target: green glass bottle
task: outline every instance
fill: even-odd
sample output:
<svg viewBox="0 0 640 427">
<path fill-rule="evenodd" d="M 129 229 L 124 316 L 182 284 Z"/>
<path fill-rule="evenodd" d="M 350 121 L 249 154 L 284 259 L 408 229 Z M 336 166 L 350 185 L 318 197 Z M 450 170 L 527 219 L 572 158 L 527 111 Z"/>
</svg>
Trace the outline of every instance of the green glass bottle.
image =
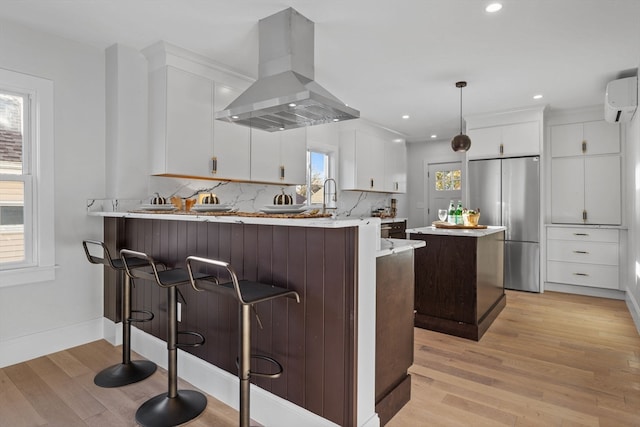
<svg viewBox="0 0 640 427">
<path fill-rule="evenodd" d="M 459 199 L 455 213 L 455 222 L 458 226 L 459 225 L 463 224 L 462 211 L 462 203 Z"/>
<path fill-rule="evenodd" d="M 448 211 L 448 216 L 447 221 L 451 224 L 455 224 L 455 208 L 454 201 L 450 199 L 450 203 Z"/>
</svg>

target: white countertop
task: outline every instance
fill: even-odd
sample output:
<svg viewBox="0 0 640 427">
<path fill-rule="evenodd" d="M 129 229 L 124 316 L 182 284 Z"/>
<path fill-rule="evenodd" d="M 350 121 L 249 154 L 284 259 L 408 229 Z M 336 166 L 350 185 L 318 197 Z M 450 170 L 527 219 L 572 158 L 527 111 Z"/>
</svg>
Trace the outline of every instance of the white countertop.
<svg viewBox="0 0 640 427">
<path fill-rule="evenodd" d="M 405 230 L 407 234 L 419 234 L 442 235 L 448 235 L 454 237 L 456 236 L 461 237 L 482 237 L 502 231 L 506 230 L 506 227 L 502 226 L 489 226 L 485 229 L 455 229 L 437 228 L 433 226 L 425 227 L 409 229 Z"/>
<path fill-rule="evenodd" d="M 380 249 L 376 251 L 376 257 L 380 257 L 404 251 L 408 250 L 412 250 L 417 248 L 426 246 L 426 242 L 421 240 L 398 239 L 390 238 L 384 238 L 380 240 Z"/>
<path fill-rule="evenodd" d="M 88 212 L 88 216 L 132 218 L 186 221 L 216 222 L 223 223 L 253 224 L 266 225 L 292 226 L 307 227 L 332 228 L 340 228 L 351 227 L 369 224 L 380 224 L 380 218 L 367 217 L 361 218 L 333 219 L 329 217 L 323 218 L 268 218 L 260 217 L 228 216 L 180 214 L 162 213 L 117 212 Z"/>
<path fill-rule="evenodd" d="M 381 223 L 391 223 L 407 221 L 409 219 L 407 218 L 396 217 L 394 218 L 383 218 L 381 219 Z"/>
</svg>

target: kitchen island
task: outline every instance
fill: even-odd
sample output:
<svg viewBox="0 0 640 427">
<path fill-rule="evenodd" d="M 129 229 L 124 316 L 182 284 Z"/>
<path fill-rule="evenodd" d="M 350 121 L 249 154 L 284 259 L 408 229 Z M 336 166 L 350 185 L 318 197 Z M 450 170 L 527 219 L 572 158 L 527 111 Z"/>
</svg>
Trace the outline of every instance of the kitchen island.
<svg viewBox="0 0 640 427">
<path fill-rule="evenodd" d="M 478 341 L 506 305 L 506 299 L 504 289 L 504 238 L 506 227 L 490 226 L 485 229 L 442 229 L 433 227 L 407 229 L 407 236 L 414 240 L 424 240 L 428 247 L 415 252 L 415 326 Z"/>
<path fill-rule="evenodd" d="M 257 308 L 264 328 L 253 327 L 252 351 L 272 356 L 284 366 L 284 374 L 278 379 L 252 378 L 252 418 L 267 426 L 337 426 L 377 427 L 381 424 L 376 409 L 375 383 L 376 301 L 376 259 L 397 253 L 408 242 L 381 246 L 379 236 L 380 220 L 373 218 L 338 220 L 327 218 L 294 219 L 161 213 L 93 212 L 89 215 L 104 217 L 104 238 L 110 249 L 126 248 L 145 252 L 172 267 L 183 266 L 188 254 L 230 261 L 241 279 L 256 280 L 295 290 L 300 294 L 301 304 L 285 300 L 259 304 Z M 187 286 L 181 288 L 184 298 L 179 329 L 197 331 L 205 335 L 207 342 L 201 347 L 184 349 L 179 357 L 188 367 L 179 369 L 179 376 L 231 406 L 237 407 L 237 382 L 235 360 L 237 352 L 237 306 L 235 301 L 213 293 L 198 294 Z M 161 365 L 165 351 L 165 293 L 152 283 L 137 281 L 133 294 L 134 308 L 153 310 L 157 318 L 136 328 L 132 335 L 132 349 Z M 105 270 L 105 317 L 118 323 L 116 276 L 108 278 Z"/>
</svg>

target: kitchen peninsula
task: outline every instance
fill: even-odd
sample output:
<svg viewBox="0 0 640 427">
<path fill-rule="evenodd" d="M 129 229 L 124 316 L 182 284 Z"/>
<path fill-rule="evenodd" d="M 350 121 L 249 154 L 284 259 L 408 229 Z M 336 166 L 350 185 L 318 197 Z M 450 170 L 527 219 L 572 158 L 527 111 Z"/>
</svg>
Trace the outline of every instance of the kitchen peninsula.
<svg viewBox="0 0 640 427">
<path fill-rule="evenodd" d="M 230 262 L 240 278 L 265 282 L 296 290 L 300 295 L 302 303 L 296 304 L 285 300 L 257 305 L 258 313 L 264 328 L 255 327 L 251 350 L 275 357 L 283 366 L 285 371 L 279 379 L 254 378 L 252 417 L 265 425 L 352 426 L 377 426 L 375 386 L 376 298 L 376 260 L 412 248 L 407 241 L 396 241 L 394 245 L 380 247 L 380 220 L 375 218 L 335 220 L 328 218 L 294 219 L 204 215 L 183 215 L 167 213 L 93 212 L 89 215 L 104 217 L 104 238 L 110 249 L 126 248 L 145 252 L 172 267 L 183 266 L 186 256 L 193 255 L 221 259 Z M 204 334 L 207 341 L 203 347 L 183 349 L 193 355 L 201 370 L 183 369 L 178 375 L 228 404 L 234 405 L 236 384 L 237 306 L 235 301 L 214 293 L 196 294 L 190 287 L 181 287 L 184 298 L 179 329 L 197 331 Z M 133 302 L 135 306 L 153 311 L 157 315 L 153 321 L 141 324 L 134 334 L 133 349 L 151 360 L 161 359 L 165 328 L 164 293 L 156 286 L 141 281 L 134 289 Z M 109 281 L 105 275 L 105 316 L 116 322 L 115 276 Z M 215 378 L 207 378 L 209 366 L 220 370 Z M 160 348 L 158 352 L 148 350 L 153 344 Z"/>
<path fill-rule="evenodd" d="M 427 241 L 427 247 L 415 252 L 415 326 L 478 341 L 506 305 L 503 271 L 504 261 L 504 237 L 506 228 L 501 226 L 490 226 L 484 229 L 442 229 L 431 226 L 406 230 L 410 239 Z"/>
</svg>

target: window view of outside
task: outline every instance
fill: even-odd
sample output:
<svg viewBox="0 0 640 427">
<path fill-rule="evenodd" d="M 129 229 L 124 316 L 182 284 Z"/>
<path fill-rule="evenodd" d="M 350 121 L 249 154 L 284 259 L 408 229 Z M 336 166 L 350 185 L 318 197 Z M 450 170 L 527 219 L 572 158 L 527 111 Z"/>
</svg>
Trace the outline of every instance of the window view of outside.
<svg viewBox="0 0 640 427">
<path fill-rule="evenodd" d="M 24 199 L 23 160 L 23 106 L 24 100 L 22 96 L 0 92 L 0 264 L 25 261 L 24 216 Z"/>
<path fill-rule="evenodd" d="M 296 186 L 296 203 L 302 203 L 319 204 L 323 204 L 323 186 L 324 182 L 329 176 L 329 155 L 321 152 L 307 151 L 307 184 Z"/>
<path fill-rule="evenodd" d="M 436 191 L 442 191 L 461 190 L 461 170 L 452 170 L 450 171 L 436 171 L 435 188 Z"/>
</svg>

